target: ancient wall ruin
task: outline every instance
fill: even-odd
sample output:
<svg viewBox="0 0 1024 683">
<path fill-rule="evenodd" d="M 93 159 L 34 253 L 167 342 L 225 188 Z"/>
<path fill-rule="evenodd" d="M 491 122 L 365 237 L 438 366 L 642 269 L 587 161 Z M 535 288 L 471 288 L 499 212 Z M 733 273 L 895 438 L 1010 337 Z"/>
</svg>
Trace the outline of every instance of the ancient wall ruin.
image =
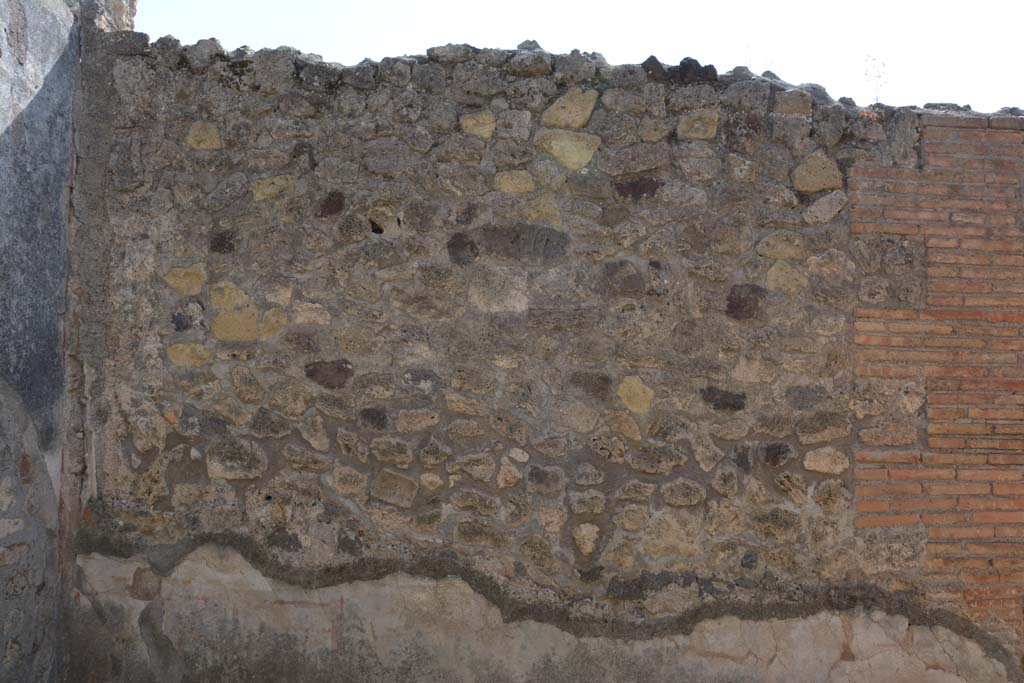
<svg viewBox="0 0 1024 683">
<path fill-rule="evenodd" d="M 741 68 L 722 74 L 696 63 L 611 66 L 596 54 L 551 55 L 529 42 L 512 51 L 447 45 L 420 56 L 342 67 L 288 49 L 226 53 L 212 40 L 184 48 L 172 39 L 87 30 L 73 107 L 75 168 L 66 236 L 69 260 L 60 403 L 52 434 L 65 475 L 60 484 L 64 591 L 61 677 L 72 681 L 396 680 L 1021 681 L 1023 496 L 1020 388 L 1024 117 L 857 106 Z"/>
</svg>

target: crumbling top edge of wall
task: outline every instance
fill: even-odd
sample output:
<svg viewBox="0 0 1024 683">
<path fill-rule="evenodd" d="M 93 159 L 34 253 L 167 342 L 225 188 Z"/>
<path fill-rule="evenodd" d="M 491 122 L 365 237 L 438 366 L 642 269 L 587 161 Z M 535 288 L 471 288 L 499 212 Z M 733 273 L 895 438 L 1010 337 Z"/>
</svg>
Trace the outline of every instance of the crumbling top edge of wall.
<svg viewBox="0 0 1024 683">
<path fill-rule="evenodd" d="M 139 53 L 158 52 L 167 57 L 176 52 L 181 66 L 200 74 L 217 60 L 245 67 L 254 60 L 292 60 L 297 78 L 310 88 L 329 90 L 346 85 L 361 89 L 371 89 L 397 69 L 405 69 L 417 64 L 432 63 L 448 68 L 470 63 L 497 68 L 512 78 L 551 77 L 561 85 L 605 83 L 609 86 L 641 85 L 646 82 L 660 82 L 670 86 L 684 86 L 705 83 L 721 89 L 743 81 L 766 83 L 776 92 L 801 92 L 810 96 L 817 106 L 837 105 L 854 116 L 862 112 L 887 113 L 911 111 L 924 117 L 923 125 L 1024 130 L 1024 108 L 1007 106 L 994 113 L 975 112 L 970 107 L 949 103 L 934 103 L 921 106 L 894 106 L 881 103 L 859 106 L 849 97 L 833 98 L 823 86 L 811 83 L 791 84 L 769 71 L 758 75 L 744 65 L 719 75 L 714 65 L 703 65 L 688 56 L 677 66 L 663 63 L 653 55 L 640 64 L 609 64 L 600 53 L 575 50 L 568 54 L 555 54 L 544 51 L 535 41 L 524 41 L 515 49 L 479 48 L 466 44 L 451 44 L 429 48 L 425 54 L 383 58 L 378 62 L 366 58 L 356 66 L 324 61 L 320 56 L 286 46 L 256 50 L 243 46 L 227 52 L 216 38 L 203 39 L 192 45 L 182 45 L 174 36 L 164 36 L 151 43 L 148 34 L 136 33 L 132 42 L 140 47 Z"/>
</svg>

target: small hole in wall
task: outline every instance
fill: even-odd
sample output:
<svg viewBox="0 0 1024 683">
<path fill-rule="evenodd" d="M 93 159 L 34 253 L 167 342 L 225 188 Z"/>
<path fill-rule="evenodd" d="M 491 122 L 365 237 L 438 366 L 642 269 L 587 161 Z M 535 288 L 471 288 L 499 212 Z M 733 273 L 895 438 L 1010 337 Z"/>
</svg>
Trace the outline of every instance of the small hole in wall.
<svg viewBox="0 0 1024 683">
<path fill-rule="evenodd" d="M 375 234 L 384 234 L 384 228 L 374 221 L 370 219 L 371 232 Z"/>
</svg>

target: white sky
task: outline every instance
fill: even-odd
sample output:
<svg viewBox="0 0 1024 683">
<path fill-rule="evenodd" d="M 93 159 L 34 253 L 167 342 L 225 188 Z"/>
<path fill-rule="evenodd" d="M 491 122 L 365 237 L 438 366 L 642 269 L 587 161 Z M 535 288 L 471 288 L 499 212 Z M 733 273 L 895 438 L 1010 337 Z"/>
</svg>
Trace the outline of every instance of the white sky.
<svg viewBox="0 0 1024 683">
<path fill-rule="evenodd" d="M 821 83 L 833 97 L 852 96 L 858 104 L 922 105 L 927 102 L 955 102 L 989 113 L 1005 106 L 1024 106 L 1023 0 L 990 0 L 970 6 L 947 0 L 814 0 L 709 2 L 634 0 L 578 3 L 561 0 L 513 0 L 506 2 L 403 0 L 140 0 L 135 28 L 155 39 L 169 33 L 188 45 L 202 38 L 217 37 L 228 51 L 245 44 L 255 49 L 288 45 L 342 64 L 409 54 L 424 54 L 427 48 L 452 42 L 509 49 L 530 38 L 552 53 L 565 53 L 574 48 L 603 54 L 610 63 L 639 63 L 653 53 L 665 64 L 676 64 L 687 55 L 716 66 L 721 74 L 740 64 L 758 73 L 768 70 L 794 84 Z"/>
</svg>

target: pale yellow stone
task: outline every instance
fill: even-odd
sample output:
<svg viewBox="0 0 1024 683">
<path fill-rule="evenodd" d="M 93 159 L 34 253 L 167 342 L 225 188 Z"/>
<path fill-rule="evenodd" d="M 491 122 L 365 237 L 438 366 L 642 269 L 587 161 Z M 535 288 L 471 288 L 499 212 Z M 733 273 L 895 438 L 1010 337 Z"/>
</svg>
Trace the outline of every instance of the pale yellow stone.
<svg viewBox="0 0 1024 683">
<path fill-rule="evenodd" d="M 617 388 L 617 394 L 627 408 L 634 413 L 639 414 L 645 414 L 649 412 L 654 398 L 654 391 L 645 385 L 639 376 L 626 376 Z"/>
<path fill-rule="evenodd" d="M 222 310 L 229 310 L 249 305 L 252 299 L 240 288 L 236 285 L 230 282 L 223 282 L 210 288 L 211 303 L 214 308 Z"/>
<path fill-rule="evenodd" d="M 546 531 L 550 533 L 559 533 L 567 519 L 567 514 L 564 509 L 552 507 L 542 507 L 537 512 L 537 516 L 541 527 Z"/>
<path fill-rule="evenodd" d="M 580 87 L 573 87 L 544 111 L 541 120 L 542 125 L 555 128 L 581 128 L 588 123 L 598 97 L 598 92 L 594 90 L 583 91 Z"/>
<path fill-rule="evenodd" d="M 194 296 L 199 294 L 206 280 L 206 273 L 203 264 L 198 263 L 185 268 L 173 268 L 166 273 L 164 277 L 164 282 L 170 287 L 181 294 L 189 296 Z"/>
<path fill-rule="evenodd" d="M 222 143 L 218 128 L 214 125 L 208 122 L 202 121 L 197 121 L 192 124 L 186 138 L 186 142 L 192 149 L 201 150 L 218 150 L 222 148 Z"/>
<path fill-rule="evenodd" d="M 492 136 L 496 127 L 496 120 L 494 115 L 489 111 L 486 110 L 462 115 L 459 119 L 460 125 L 462 129 L 465 133 L 479 137 L 485 140 L 489 140 Z"/>
<path fill-rule="evenodd" d="M 289 323 L 288 316 L 284 310 L 279 308 L 274 308 L 265 312 L 261 321 L 259 331 L 259 336 L 261 340 L 268 340 L 281 334 Z"/>
<path fill-rule="evenodd" d="M 529 461 L 530 455 L 522 449 L 513 447 L 509 450 L 508 455 L 513 460 L 519 463 L 525 463 Z"/>
<path fill-rule="evenodd" d="M 259 338 L 260 315 L 258 310 L 252 307 L 248 307 L 220 313 L 212 322 L 211 329 L 215 337 L 224 341 L 253 341 Z"/>
<path fill-rule="evenodd" d="M 254 181 L 252 188 L 255 201 L 261 201 L 275 198 L 283 194 L 289 193 L 293 191 L 295 187 L 295 177 L 291 175 L 279 175 Z"/>
<path fill-rule="evenodd" d="M 529 172 L 524 170 L 501 171 L 495 174 L 493 186 L 496 191 L 506 193 L 528 193 L 535 190 L 535 184 Z"/>
<path fill-rule="evenodd" d="M 590 162 L 601 143 L 601 139 L 597 136 L 560 129 L 542 129 L 536 133 L 534 141 L 538 147 L 552 156 L 562 165 L 570 170 L 577 171 L 583 168 Z"/>
<path fill-rule="evenodd" d="M 678 139 L 689 139 L 710 140 L 716 137 L 719 115 L 718 110 L 707 108 L 681 114 L 679 118 L 676 130 Z"/>
<path fill-rule="evenodd" d="M 779 260 L 768 270 L 766 278 L 766 285 L 769 290 L 776 290 L 791 295 L 801 292 L 808 286 L 808 280 L 806 276 L 786 261 Z"/>
<path fill-rule="evenodd" d="M 573 531 L 573 538 L 582 555 L 589 555 L 593 553 L 596 548 L 597 541 L 600 531 L 599 527 L 590 523 L 585 523 L 577 526 Z"/>
<path fill-rule="evenodd" d="M 497 478 L 497 484 L 498 488 L 509 488 L 518 484 L 522 479 L 522 474 L 514 464 L 508 457 L 502 457 Z"/>
<path fill-rule="evenodd" d="M 199 367 L 211 361 L 213 355 L 211 351 L 202 345 L 195 343 L 178 343 L 172 345 L 167 348 L 167 354 L 172 363 L 179 366 L 186 367 Z"/>
<path fill-rule="evenodd" d="M 792 177 L 794 187 L 797 191 L 805 193 L 812 193 L 825 190 L 841 189 L 843 180 L 841 171 L 835 161 L 821 153 L 815 153 L 807 158 L 793 170 Z"/>
<path fill-rule="evenodd" d="M 810 471 L 819 472 L 836 475 L 840 474 L 849 468 L 849 459 L 846 454 L 833 447 L 828 446 L 812 450 L 806 453 L 803 461 L 804 468 Z"/>
<path fill-rule="evenodd" d="M 396 427 L 399 432 L 413 432 L 425 430 L 438 424 L 440 419 L 439 415 L 436 411 L 429 409 L 404 409 L 399 411 L 396 422 Z"/>
</svg>

